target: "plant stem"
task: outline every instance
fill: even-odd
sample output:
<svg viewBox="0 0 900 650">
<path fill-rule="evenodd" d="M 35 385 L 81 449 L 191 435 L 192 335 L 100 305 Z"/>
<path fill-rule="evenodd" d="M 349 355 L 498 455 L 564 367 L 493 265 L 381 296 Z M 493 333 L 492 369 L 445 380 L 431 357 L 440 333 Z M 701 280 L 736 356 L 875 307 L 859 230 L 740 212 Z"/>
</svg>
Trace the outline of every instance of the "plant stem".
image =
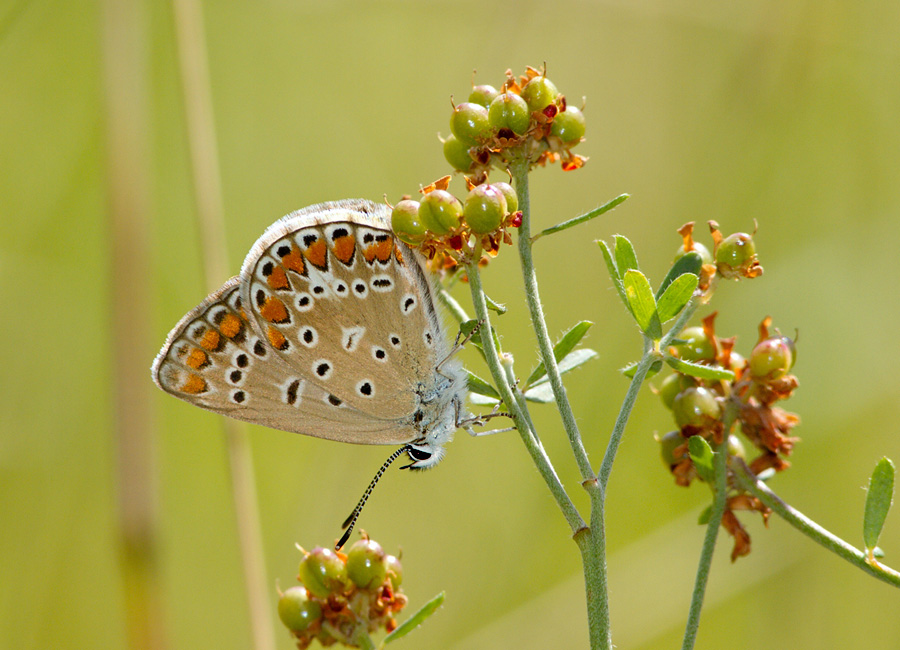
<svg viewBox="0 0 900 650">
<path fill-rule="evenodd" d="M 806 536 L 871 575 L 896 587 L 900 587 L 900 572 L 879 563 L 871 564 L 867 561 L 865 553 L 826 530 L 810 519 L 784 502 L 761 481 L 754 474 L 741 459 L 732 458 L 731 465 L 733 476 L 741 488 L 756 497 L 765 505 Z"/>
<path fill-rule="evenodd" d="M 522 409 L 514 394 L 506 375 L 493 340 L 490 318 L 485 299 L 479 270 L 477 263 L 481 253 L 480 244 L 466 267 L 476 316 L 482 324 L 482 347 L 489 370 L 499 392 L 534 463 L 557 502 L 573 533 L 585 528 L 585 523 L 567 494 L 532 426 L 526 409 Z"/>
<path fill-rule="evenodd" d="M 730 422 L 726 422 L 724 438 L 715 450 L 715 495 L 711 514 L 708 522 L 697 570 L 690 608 L 683 639 L 682 650 L 691 650 L 694 646 L 698 632 L 701 613 L 719 529 L 727 501 L 727 462 L 728 458 L 727 441 L 730 428 Z"/>
<path fill-rule="evenodd" d="M 522 220 L 518 236 L 518 250 L 532 326 L 535 332 L 542 360 L 551 384 L 561 418 L 583 480 L 587 481 L 595 478 L 572 411 L 554 354 L 541 304 L 532 252 L 532 241 L 530 233 L 530 211 L 528 181 L 529 164 L 526 159 L 514 164 L 512 168 L 515 181 L 519 207 L 522 213 Z"/>
</svg>

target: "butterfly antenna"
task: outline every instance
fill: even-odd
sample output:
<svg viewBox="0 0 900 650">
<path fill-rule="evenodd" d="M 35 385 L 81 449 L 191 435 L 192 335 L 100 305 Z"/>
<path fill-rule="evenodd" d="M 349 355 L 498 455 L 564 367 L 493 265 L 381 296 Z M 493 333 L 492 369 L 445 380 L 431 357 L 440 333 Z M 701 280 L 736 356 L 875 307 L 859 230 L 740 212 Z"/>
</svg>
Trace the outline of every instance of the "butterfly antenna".
<svg viewBox="0 0 900 650">
<path fill-rule="evenodd" d="M 358 503 L 342 525 L 342 529 L 346 529 L 342 536 L 335 546 L 335 550 L 340 550 L 348 540 L 352 532 L 354 526 L 363 508 L 378 482 L 384 473 L 395 460 L 409 449 L 408 445 L 400 448 L 391 454 L 376 473 Z"/>
</svg>

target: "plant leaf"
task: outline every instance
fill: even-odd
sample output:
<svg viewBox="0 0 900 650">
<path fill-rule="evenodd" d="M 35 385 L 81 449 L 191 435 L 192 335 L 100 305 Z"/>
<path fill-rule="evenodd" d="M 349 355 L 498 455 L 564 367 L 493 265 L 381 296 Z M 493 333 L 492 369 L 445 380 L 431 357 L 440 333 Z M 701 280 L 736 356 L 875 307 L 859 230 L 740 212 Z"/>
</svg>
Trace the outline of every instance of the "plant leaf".
<svg viewBox="0 0 900 650">
<path fill-rule="evenodd" d="M 382 644 L 383 646 L 406 635 L 420 625 L 438 609 L 442 605 L 445 595 L 443 591 L 429 601 L 407 620 L 402 623 L 392 632 L 383 639 Z"/>
<path fill-rule="evenodd" d="M 483 406 L 494 406 L 500 403 L 500 400 L 492 398 L 482 395 L 475 393 L 470 392 L 468 395 L 468 400 L 472 405 Z"/>
<path fill-rule="evenodd" d="M 703 262 L 701 257 L 698 253 L 691 251 L 679 258 L 672 266 L 657 291 L 656 296 L 658 300 L 672 282 L 683 274 L 690 273 L 699 277 Z"/>
<path fill-rule="evenodd" d="M 467 381 L 467 388 L 470 393 L 476 394 L 489 397 L 499 401 L 500 396 L 497 390 L 485 380 L 466 369 Z"/>
<path fill-rule="evenodd" d="M 627 194 L 622 194 L 603 205 L 575 218 L 560 223 L 544 230 L 539 233 L 532 238 L 533 241 L 541 237 L 561 231 L 586 222 L 603 214 L 616 207 L 631 196 Z"/>
<path fill-rule="evenodd" d="M 507 312 L 507 308 L 504 304 L 498 303 L 494 301 L 486 294 L 484 296 L 486 301 L 487 307 L 498 314 L 502 315 Z"/>
<path fill-rule="evenodd" d="M 530 388 L 523 394 L 526 400 L 541 403 L 549 403 L 555 400 L 551 384 L 548 382 L 542 382 Z"/>
<path fill-rule="evenodd" d="M 691 273 L 685 273 L 674 279 L 667 287 L 657 302 L 657 312 L 660 323 L 665 323 L 675 317 L 685 306 L 691 298 L 699 282 L 699 277 Z"/>
<path fill-rule="evenodd" d="M 713 460 L 714 454 L 710 446 L 702 436 L 698 435 L 693 435 L 688 440 L 688 451 L 695 467 L 701 479 L 710 484 L 714 484 L 715 473 L 713 465 Z"/>
<path fill-rule="evenodd" d="M 598 240 L 597 242 L 603 254 L 611 280 L 620 297 L 621 301 L 627 306 L 627 301 L 619 272 L 618 271 L 611 248 L 604 240 Z"/>
<path fill-rule="evenodd" d="M 635 252 L 632 244 L 626 237 L 619 235 L 614 235 L 615 244 L 614 248 L 615 252 L 616 267 L 620 276 L 624 278 L 624 275 L 627 270 L 638 270 L 639 268 Z"/>
<path fill-rule="evenodd" d="M 720 366 L 713 366 L 700 364 L 686 361 L 668 354 L 664 357 L 667 364 L 677 371 L 700 379 L 723 380 L 733 381 L 735 376 L 733 371 L 724 368 Z"/>
<path fill-rule="evenodd" d="M 885 457 L 877 463 L 870 480 L 866 498 L 864 517 L 864 541 L 866 549 L 870 551 L 876 547 L 887 515 L 892 503 L 895 469 L 891 460 Z"/>
<path fill-rule="evenodd" d="M 463 337 L 468 337 L 470 343 L 478 349 L 480 353 L 484 356 L 482 336 L 487 328 L 477 320 L 474 319 L 463 322 L 460 326 L 460 331 Z M 495 330 L 491 327 L 491 331 L 495 347 L 499 354 L 501 350 L 499 339 Z"/>
<path fill-rule="evenodd" d="M 708 524 L 712 513 L 712 505 L 710 504 L 702 511 L 698 517 L 698 525 L 704 525 Z"/>
<path fill-rule="evenodd" d="M 619 371 L 625 376 L 630 379 L 634 377 L 637 368 L 638 362 L 631 362 Z M 651 365 L 644 379 L 650 379 L 662 369 L 662 360 L 656 360 Z"/>
<path fill-rule="evenodd" d="M 654 340 L 658 340 L 662 334 L 661 326 L 657 312 L 656 301 L 654 297 L 648 279 L 639 271 L 630 268 L 624 273 L 623 282 L 629 307 L 639 327 L 646 335 Z"/>
<path fill-rule="evenodd" d="M 593 324 L 591 321 L 580 321 L 562 335 L 558 341 L 554 346 L 553 351 L 557 364 L 572 351 L 577 344 L 585 335 Z M 526 380 L 524 385 L 527 387 L 535 383 L 542 377 L 546 375 L 546 370 L 543 361 L 539 363 Z"/>
</svg>

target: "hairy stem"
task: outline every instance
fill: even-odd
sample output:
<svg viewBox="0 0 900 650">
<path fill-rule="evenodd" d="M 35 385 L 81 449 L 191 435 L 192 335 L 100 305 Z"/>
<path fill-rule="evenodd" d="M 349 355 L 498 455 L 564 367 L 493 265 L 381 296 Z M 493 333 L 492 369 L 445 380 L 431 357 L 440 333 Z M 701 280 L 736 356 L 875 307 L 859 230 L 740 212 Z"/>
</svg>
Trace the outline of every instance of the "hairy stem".
<svg viewBox="0 0 900 650">
<path fill-rule="evenodd" d="M 867 560 L 864 552 L 826 530 L 810 519 L 784 502 L 761 481 L 753 473 L 742 460 L 734 457 L 730 461 L 733 476 L 740 487 L 755 497 L 799 531 L 811 539 L 867 573 L 895 587 L 900 587 L 900 572 L 877 562 L 870 564 Z"/>
</svg>

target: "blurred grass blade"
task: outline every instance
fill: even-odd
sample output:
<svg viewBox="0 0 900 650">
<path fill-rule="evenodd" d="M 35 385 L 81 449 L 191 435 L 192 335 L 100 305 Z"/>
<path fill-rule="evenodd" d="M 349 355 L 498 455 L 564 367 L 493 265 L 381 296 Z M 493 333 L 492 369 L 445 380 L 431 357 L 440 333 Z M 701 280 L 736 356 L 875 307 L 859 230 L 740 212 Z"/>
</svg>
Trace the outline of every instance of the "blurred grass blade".
<svg viewBox="0 0 900 650">
<path fill-rule="evenodd" d="M 699 277 L 691 273 L 686 273 L 679 276 L 668 285 L 662 295 L 658 300 L 657 307 L 657 312 L 660 323 L 665 323 L 675 317 L 684 307 L 691 298 L 699 282 Z"/>
<path fill-rule="evenodd" d="M 593 324 L 591 321 L 580 321 L 562 335 L 558 342 L 554 346 L 553 351 L 554 357 L 558 364 L 571 352 Z M 527 387 L 535 383 L 546 375 L 546 368 L 541 361 L 526 380 L 524 385 Z"/>
<path fill-rule="evenodd" d="M 384 638 L 382 645 L 386 645 L 391 642 L 403 637 L 420 625 L 438 609 L 442 604 L 445 596 L 444 592 L 441 592 L 422 607 L 412 616 L 401 624 L 392 632 Z"/>
<path fill-rule="evenodd" d="M 625 272 L 629 270 L 638 270 L 638 264 L 635 252 L 632 244 L 626 237 L 619 235 L 614 236 L 615 245 L 614 249 L 615 253 L 616 266 L 621 277 L 624 277 Z"/>
<path fill-rule="evenodd" d="M 467 381 L 467 389 L 472 393 L 492 398 L 496 400 L 500 400 L 500 395 L 494 387 L 482 378 L 467 370 L 466 369 Z"/>
<path fill-rule="evenodd" d="M 864 517 L 864 541 L 867 551 L 871 552 L 876 546 L 889 510 L 892 504 L 895 468 L 891 460 L 885 457 L 877 463 L 870 480 L 866 498 Z"/>
<path fill-rule="evenodd" d="M 688 443 L 688 450 L 691 458 L 700 478 L 712 486 L 714 482 L 715 473 L 713 465 L 713 452 L 707 441 L 699 435 L 694 435 L 689 438 Z"/>
<path fill-rule="evenodd" d="M 650 338 L 657 340 L 662 336 L 661 324 L 657 315 L 656 303 L 648 279 L 639 271 L 630 269 L 624 273 L 623 281 L 626 297 L 631 311 L 641 330 Z"/>
<path fill-rule="evenodd" d="M 547 235 L 556 233 L 586 222 L 599 216 L 611 210 L 623 202 L 631 196 L 627 194 L 622 194 L 607 203 L 580 216 L 560 223 L 549 228 L 543 230 L 532 238 L 532 242 L 540 238 Z"/>
<path fill-rule="evenodd" d="M 735 377 L 734 372 L 718 366 L 711 366 L 689 362 L 667 354 L 664 359 L 668 365 L 677 371 L 700 379 L 721 380 L 733 381 Z"/>
<path fill-rule="evenodd" d="M 691 251 L 679 258 L 672 266 L 657 291 L 656 296 L 658 300 L 672 282 L 683 274 L 690 273 L 699 277 L 703 262 L 701 257 L 698 253 Z"/>
</svg>

